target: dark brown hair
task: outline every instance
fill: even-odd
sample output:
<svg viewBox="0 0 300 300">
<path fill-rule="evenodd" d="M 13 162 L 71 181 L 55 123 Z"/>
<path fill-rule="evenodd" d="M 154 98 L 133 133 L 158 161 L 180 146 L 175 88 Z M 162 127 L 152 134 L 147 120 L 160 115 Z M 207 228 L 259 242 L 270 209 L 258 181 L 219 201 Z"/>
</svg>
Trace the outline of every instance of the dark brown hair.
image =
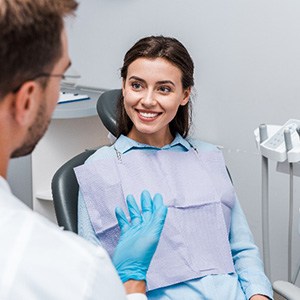
<svg viewBox="0 0 300 300">
<path fill-rule="evenodd" d="M 74 0 L 0 0 L 0 98 L 4 96 L 26 80 L 32 79 L 39 74 L 45 72 L 50 72 L 62 54 L 61 35 L 63 27 L 63 19 L 65 15 L 73 14 L 77 7 L 78 3 Z"/>
<path fill-rule="evenodd" d="M 193 76 L 194 70 L 194 64 L 186 48 L 177 39 L 169 37 L 159 36 L 151 36 L 140 39 L 133 47 L 129 49 L 124 58 L 123 66 L 121 69 L 121 76 L 125 82 L 127 77 L 127 73 L 129 65 L 138 58 L 147 58 L 152 59 L 159 58 L 163 58 L 177 67 L 181 70 L 182 76 L 181 80 L 184 91 L 194 85 L 194 80 Z M 178 132 L 184 137 L 187 137 L 191 122 L 191 100 L 185 105 L 179 107 L 176 115 L 170 123 L 170 129 L 173 136 Z M 117 136 L 122 134 L 127 135 L 131 129 L 133 125 L 125 110 L 123 96 L 121 96 L 119 102 L 117 114 L 118 133 Z"/>
</svg>

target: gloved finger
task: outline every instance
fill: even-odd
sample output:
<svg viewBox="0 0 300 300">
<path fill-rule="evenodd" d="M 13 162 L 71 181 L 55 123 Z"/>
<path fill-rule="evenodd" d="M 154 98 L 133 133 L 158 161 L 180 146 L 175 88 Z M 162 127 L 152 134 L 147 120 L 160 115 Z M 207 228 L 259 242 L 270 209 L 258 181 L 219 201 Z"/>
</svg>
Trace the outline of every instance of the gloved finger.
<svg viewBox="0 0 300 300">
<path fill-rule="evenodd" d="M 118 206 L 115 210 L 115 214 L 118 222 L 119 227 L 120 227 L 122 233 L 126 232 L 130 227 L 130 225 L 123 210 L 119 207 Z"/>
<path fill-rule="evenodd" d="M 164 205 L 163 202 L 163 198 L 161 194 L 158 193 L 154 195 L 153 202 L 153 210 L 157 210 L 158 209 L 162 206 Z"/>
<path fill-rule="evenodd" d="M 152 206 L 152 199 L 150 193 L 146 190 L 142 192 L 141 196 L 141 200 L 142 216 L 145 221 L 149 221 L 151 218 L 153 209 Z"/>
<path fill-rule="evenodd" d="M 163 228 L 167 215 L 168 210 L 167 206 L 163 205 L 161 205 L 153 214 L 153 221 L 156 225 L 158 232 L 161 232 Z"/>
<path fill-rule="evenodd" d="M 133 195 L 128 195 L 126 199 L 128 207 L 129 214 L 131 219 L 131 224 L 133 225 L 137 225 L 141 223 L 142 222 L 142 218 L 141 213 Z"/>
</svg>

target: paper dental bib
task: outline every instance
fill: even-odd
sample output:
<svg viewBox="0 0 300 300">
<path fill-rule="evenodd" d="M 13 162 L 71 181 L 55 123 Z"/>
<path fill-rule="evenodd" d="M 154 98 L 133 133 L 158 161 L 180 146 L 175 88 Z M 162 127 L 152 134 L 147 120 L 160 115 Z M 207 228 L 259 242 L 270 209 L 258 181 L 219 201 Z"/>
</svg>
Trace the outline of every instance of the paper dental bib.
<svg viewBox="0 0 300 300">
<path fill-rule="evenodd" d="M 133 150 L 122 155 L 116 148 L 116 157 L 101 159 L 76 168 L 75 170 L 93 227 L 102 244 L 112 256 L 120 234 L 114 212 L 115 207 L 119 206 L 127 211 L 125 201 L 127 194 L 133 194 L 138 203 L 141 192 L 147 188 L 152 196 L 156 193 L 162 194 L 165 203 L 168 207 L 168 214 L 161 238 L 147 274 L 147 288 L 151 290 L 211 274 L 222 274 L 234 272 L 234 270 L 228 237 L 230 222 L 231 209 L 234 204 L 235 196 L 233 188 L 227 173 L 221 152 L 217 150 L 215 151 L 199 153 L 193 149 L 186 152 L 180 152 L 160 150 L 154 151 Z"/>
</svg>

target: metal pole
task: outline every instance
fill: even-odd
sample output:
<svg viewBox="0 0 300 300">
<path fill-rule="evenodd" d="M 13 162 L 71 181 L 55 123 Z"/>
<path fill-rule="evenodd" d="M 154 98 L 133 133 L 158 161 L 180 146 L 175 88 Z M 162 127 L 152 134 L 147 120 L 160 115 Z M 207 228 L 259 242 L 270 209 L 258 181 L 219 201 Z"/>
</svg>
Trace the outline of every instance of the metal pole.
<svg viewBox="0 0 300 300">
<path fill-rule="evenodd" d="M 270 234 L 269 227 L 269 177 L 268 158 L 262 156 L 262 225 L 263 233 L 262 231 L 263 241 L 263 257 L 265 273 L 270 280 L 271 273 L 270 254 L 270 241 L 269 232 Z"/>
<path fill-rule="evenodd" d="M 292 242 L 293 222 L 293 176 L 293 163 L 289 163 L 290 183 L 289 187 L 290 191 L 289 190 L 290 195 L 289 204 L 289 216 L 288 243 L 288 281 L 291 282 L 292 282 Z"/>
</svg>

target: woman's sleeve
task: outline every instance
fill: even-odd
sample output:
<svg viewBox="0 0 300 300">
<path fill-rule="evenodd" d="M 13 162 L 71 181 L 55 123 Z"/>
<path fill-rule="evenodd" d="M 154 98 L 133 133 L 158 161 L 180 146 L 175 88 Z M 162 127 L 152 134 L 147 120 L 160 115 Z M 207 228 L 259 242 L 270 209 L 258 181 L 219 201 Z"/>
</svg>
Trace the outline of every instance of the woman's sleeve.
<svg viewBox="0 0 300 300">
<path fill-rule="evenodd" d="M 262 259 L 261 261 L 258 247 L 255 245 L 254 240 L 246 219 L 239 202 L 237 198 L 235 204 L 232 210 L 231 227 L 229 237 L 234 265 L 241 285 L 248 299 L 255 294 L 261 294 L 273 299 L 272 287 L 264 272 Z"/>
<path fill-rule="evenodd" d="M 81 192 L 79 188 L 78 201 L 78 233 L 80 236 L 96 245 L 102 245 L 97 237 L 91 222 L 87 209 L 82 193 Z"/>
</svg>

